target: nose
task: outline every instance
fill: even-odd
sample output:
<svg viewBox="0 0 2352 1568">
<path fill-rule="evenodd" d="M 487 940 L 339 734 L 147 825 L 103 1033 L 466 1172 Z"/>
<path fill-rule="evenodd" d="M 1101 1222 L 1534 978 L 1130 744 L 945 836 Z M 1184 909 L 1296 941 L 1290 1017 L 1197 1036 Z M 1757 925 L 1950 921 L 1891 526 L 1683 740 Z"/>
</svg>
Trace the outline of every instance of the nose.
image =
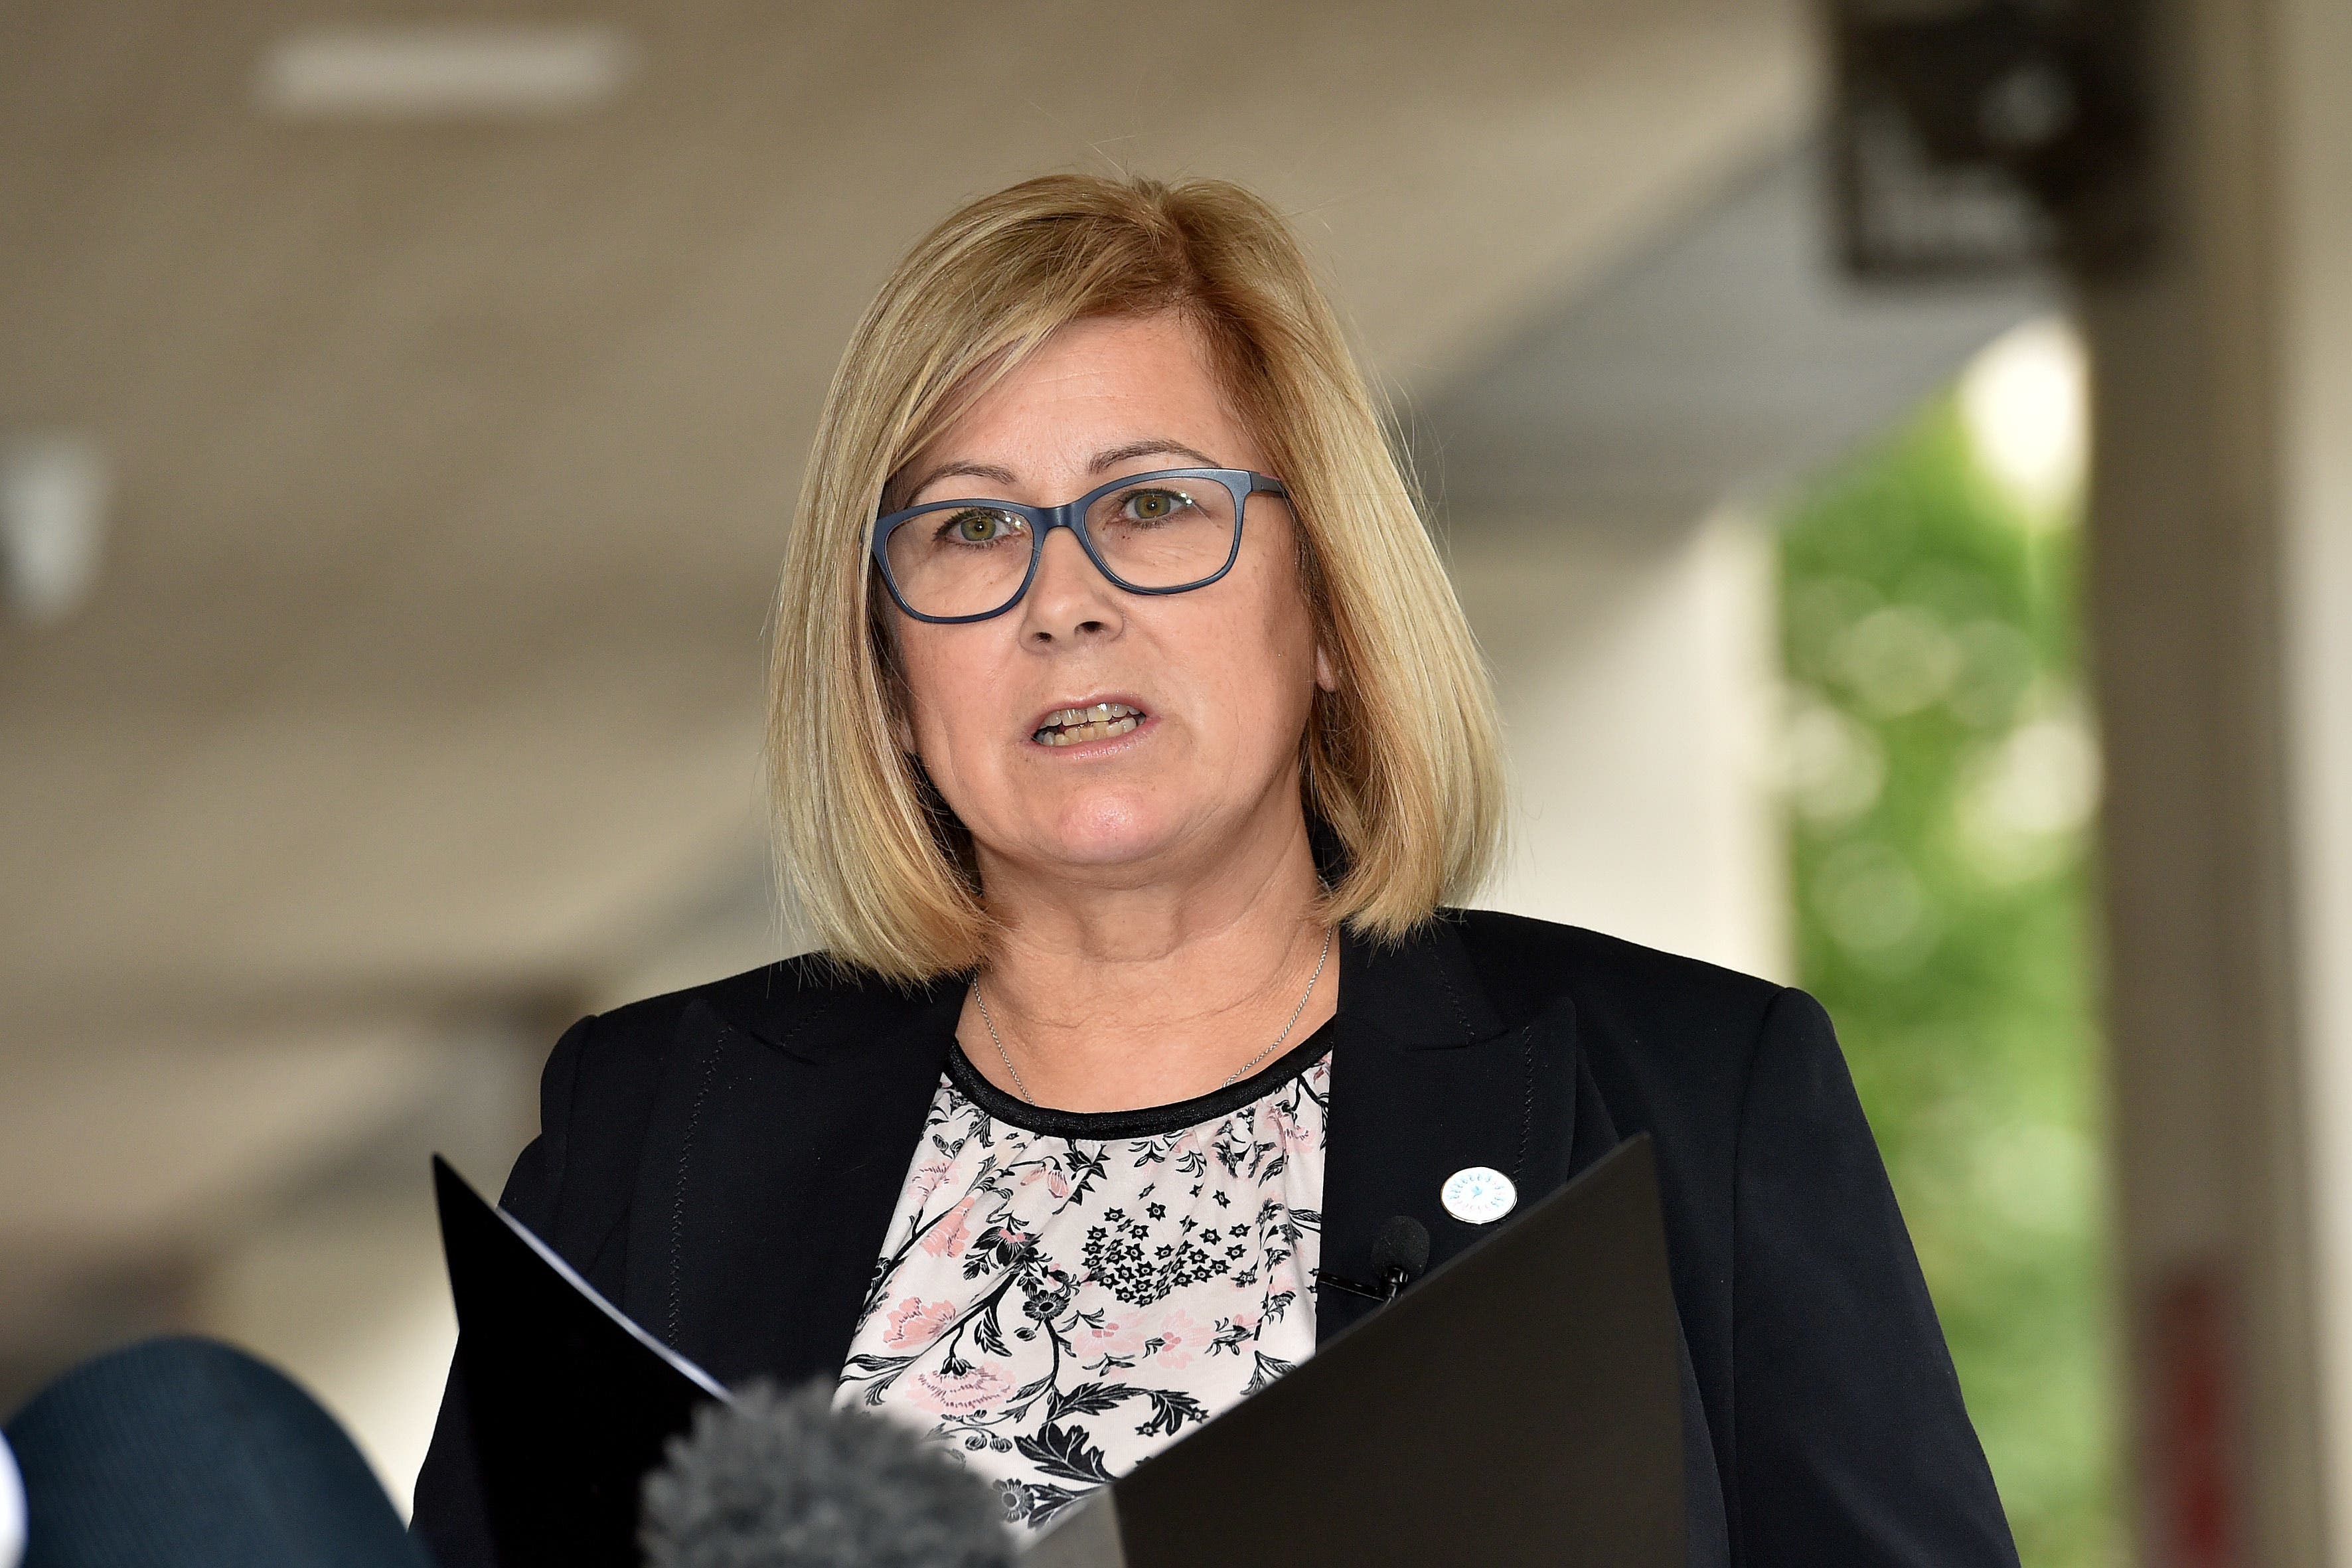
<svg viewBox="0 0 2352 1568">
<path fill-rule="evenodd" d="M 1035 576 L 1022 604 L 1024 644 L 1034 647 L 1067 647 L 1116 637 L 1124 627 L 1123 595 L 1097 568 L 1071 531 L 1056 528 L 1048 534 L 1042 546 Z"/>
</svg>

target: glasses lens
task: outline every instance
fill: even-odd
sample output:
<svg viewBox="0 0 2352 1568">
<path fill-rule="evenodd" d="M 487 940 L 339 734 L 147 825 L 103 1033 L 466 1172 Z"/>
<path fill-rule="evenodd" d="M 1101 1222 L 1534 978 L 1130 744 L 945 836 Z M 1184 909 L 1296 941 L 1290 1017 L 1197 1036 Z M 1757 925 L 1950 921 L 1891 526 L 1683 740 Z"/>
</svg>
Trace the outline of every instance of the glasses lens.
<svg viewBox="0 0 2352 1568">
<path fill-rule="evenodd" d="M 1171 588 L 1191 585 L 1213 576 L 1224 567 L 1232 553 L 1239 519 L 1234 495 L 1221 481 L 1204 478 L 1162 477 L 1144 479 L 1098 497 L 1088 508 L 1087 521 L 1088 534 L 1114 574 L 1135 587 Z"/>
<path fill-rule="evenodd" d="M 982 505 L 950 504 L 926 510 L 902 522 L 890 533 L 885 546 L 893 582 L 909 608 L 922 615 L 948 617 L 987 614 L 1003 606 L 1015 595 L 1028 569 L 1032 547 L 1030 523 L 1016 512 Z"/>
</svg>

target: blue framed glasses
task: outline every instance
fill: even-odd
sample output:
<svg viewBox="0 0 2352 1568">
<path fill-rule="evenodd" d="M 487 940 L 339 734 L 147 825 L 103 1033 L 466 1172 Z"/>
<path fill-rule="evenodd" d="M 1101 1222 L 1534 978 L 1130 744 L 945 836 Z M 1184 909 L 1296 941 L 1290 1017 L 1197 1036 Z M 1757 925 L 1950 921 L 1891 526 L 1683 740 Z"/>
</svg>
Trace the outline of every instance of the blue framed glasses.
<svg viewBox="0 0 2352 1568">
<path fill-rule="evenodd" d="M 1171 595 L 1207 586 L 1227 574 L 1238 554 L 1247 502 L 1252 495 L 1288 496 L 1280 481 L 1248 470 L 1197 468 L 1160 470 L 1121 478 L 1063 505 L 1045 508 L 982 498 L 935 501 L 883 515 L 874 526 L 870 549 L 894 601 L 909 616 L 930 623 L 955 624 L 989 619 L 1011 609 L 1029 591 L 1047 536 L 1056 528 L 1069 528 L 1095 566 L 1117 587 L 1136 594 Z"/>
</svg>

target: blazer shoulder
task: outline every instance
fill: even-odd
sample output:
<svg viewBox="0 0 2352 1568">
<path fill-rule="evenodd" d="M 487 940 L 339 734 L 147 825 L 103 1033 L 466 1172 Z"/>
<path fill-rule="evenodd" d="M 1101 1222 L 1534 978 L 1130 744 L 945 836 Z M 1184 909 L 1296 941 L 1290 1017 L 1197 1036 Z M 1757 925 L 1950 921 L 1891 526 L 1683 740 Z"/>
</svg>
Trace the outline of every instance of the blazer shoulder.
<svg viewBox="0 0 2352 1568">
<path fill-rule="evenodd" d="M 1528 1018 L 1565 1002 L 1573 1011 L 1579 1046 L 1613 1103 L 1621 1098 L 1652 1103 L 1736 1099 L 1773 1015 L 1804 994 L 1769 980 L 1588 930 L 1492 911 L 1462 911 L 1458 930 L 1484 987 L 1506 1019 Z"/>
<path fill-rule="evenodd" d="M 565 1034 L 550 1058 L 542 1086 L 542 1135 L 558 1135 L 561 1145 L 629 1146 L 675 1056 L 722 1026 L 792 1054 L 818 1054 L 886 1031 L 933 993 L 910 993 L 812 953 L 790 958 L 734 975 L 629 1003 L 583 1019 Z"/>
<path fill-rule="evenodd" d="M 602 1056 L 664 1058 L 674 1047 L 688 1016 L 706 1011 L 719 1022 L 785 1050 L 821 1045 L 884 1028 L 938 998 L 940 985 L 908 989 L 845 965 L 821 952 L 792 957 L 717 980 L 634 1002 L 595 1016 L 591 1036 Z"/>
<path fill-rule="evenodd" d="M 1611 1012 L 1657 1009 L 1685 1016 L 1715 1015 L 1755 1024 L 1787 987 L 1772 981 L 1579 927 L 1487 910 L 1448 911 L 1483 984 L 1506 1017 L 1533 1014 L 1560 996 Z"/>
<path fill-rule="evenodd" d="M 895 1028 L 938 990 L 912 993 L 852 971 L 816 952 L 593 1014 L 573 1025 L 552 1049 L 541 1079 L 540 1132 L 508 1190 L 556 1228 L 550 1239 L 576 1262 L 595 1255 L 618 1230 L 627 1209 L 650 1117 L 676 1061 L 703 1048 L 715 1032 L 727 1027 L 791 1055 L 818 1056 L 852 1048 Z M 547 1189 L 534 1198 L 524 1190 L 532 1184 Z"/>
</svg>

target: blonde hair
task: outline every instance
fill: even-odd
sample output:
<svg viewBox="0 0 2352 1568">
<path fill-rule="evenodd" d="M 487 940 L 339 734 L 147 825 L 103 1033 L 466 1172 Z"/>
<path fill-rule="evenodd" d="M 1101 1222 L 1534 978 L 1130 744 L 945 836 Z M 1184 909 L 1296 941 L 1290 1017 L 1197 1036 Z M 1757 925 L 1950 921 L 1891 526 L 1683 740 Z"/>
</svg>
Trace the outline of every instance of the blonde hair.
<svg viewBox="0 0 2352 1568">
<path fill-rule="evenodd" d="M 895 475 L 961 411 L 1062 325 L 1085 318 L 1175 312 L 1202 330 L 1224 387 L 1287 489 L 1298 528 L 1304 591 L 1339 677 L 1337 691 L 1318 693 L 1301 749 L 1303 803 L 1328 853 L 1323 916 L 1376 940 L 1399 938 L 1484 880 L 1502 829 L 1501 769 L 1490 685 L 1470 633 L 1335 315 L 1280 214 L 1237 184 L 1063 174 L 1033 179 L 965 205 L 915 247 L 886 283 L 854 332 L 828 391 L 786 553 L 775 621 L 768 753 L 781 874 L 810 930 L 835 960 L 907 984 L 976 967 L 992 932 L 962 828 L 897 740 L 904 703 L 881 587 L 869 569 L 868 533 Z"/>
</svg>

